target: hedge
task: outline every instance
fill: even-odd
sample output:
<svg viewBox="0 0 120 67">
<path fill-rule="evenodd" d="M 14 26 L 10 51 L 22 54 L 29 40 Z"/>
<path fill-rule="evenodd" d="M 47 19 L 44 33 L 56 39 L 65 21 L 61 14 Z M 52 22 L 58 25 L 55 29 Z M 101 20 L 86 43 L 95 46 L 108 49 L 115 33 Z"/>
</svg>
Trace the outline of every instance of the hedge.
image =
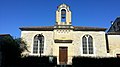
<svg viewBox="0 0 120 67">
<path fill-rule="evenodd" d="M 57 58 L 53 56 L 44 56 L 40 57 L 32 56 L 27 56 L 29 57 L 20 58 L 16 60 L 13 64 L 3 65 L 8 67 L 10 66 L 11 67 L 52 67 L 56 65 L 57 65 Z M 53 60 L 51 61 L 50 62 L 49 57 L 53 57 Z"/>
<path fill-rule="evenodd" d="M 73 63 L 71 64 L 75 67 L 77 67 L 84 66 L 82 67 L 87 66 L 94 66 L 94 67 L 98 66 L 102 67 L 103 66 L 118 66 L 116 67 L 120 66 L 120 58 L 111 57 L 107 58 L 106 57 L 102 58 L 88 57 L 73 57 L 72 61 Z"/>
</svg>

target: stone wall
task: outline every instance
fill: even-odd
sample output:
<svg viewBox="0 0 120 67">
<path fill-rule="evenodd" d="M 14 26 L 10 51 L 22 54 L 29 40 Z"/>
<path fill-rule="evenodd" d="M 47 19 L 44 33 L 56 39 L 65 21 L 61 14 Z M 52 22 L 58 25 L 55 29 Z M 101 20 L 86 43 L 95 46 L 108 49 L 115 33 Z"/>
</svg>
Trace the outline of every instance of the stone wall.
<svg viewBox="0 0 120 67">
<path fill-rule="evenodd" d="M 33 44 L 34 40 L 33 40 L 35 35 L 40 34 L 42 34 L 44 37 L 44 51 L 43 55 L 52 55 L 52 51 L 51 53 L 52 49 L 53 41 L 53 32 L 51 31 L 22 31 L 21 34 L 21 36 L 27 44 L 28 49 L 30 52 L 29 53 L 27 52 L 22 53 L 25 54 L 35 55 L 31 52 L 33 51 L 32 47 L 33 49 Z M 38 55 L 39 55 L 39 54 L 38 53 Z"/>
<path fill-rule="evenodd" d="M 109 55 L 113 57 L 116 57 L 116 54 L 120 54 L 120 35 L 108 35 L 108 39 L 109 49 Z"/>
<path fill-rule="evenodd" d="M 98 31 L 74 31 L 73 34 L 73 41 L 75 53 L 73 54 L 76 56 L 88 56 L 101 57 L 105 57 L 107 54 L 106 45 L 105 32 L 101 31 L 97 32 Z M 82 38 L 84 35 L 88 35 L 87 34 L 92 36 L 93 40 L 94 54 L 92 55 L 83 55 L 82 52 Z"/>
<path fill-rule="evenodd" d="M 44 54 L 42 55 L 48 55 L 46 56 L 50 55 L 57 56 L 57 61 L 59 64 L 59 47 L 68 47 L 68 64 L 71 64 L 72 62 L 72 57 L 75 56 L 85 56 L 100 57 L 105 57 L 107 56 L 106 41 L 105 36 L 105 32 L 103 31 L 80 31 L 66 30 L 62 30 L 58 29 L 60 30 L 48 31 L 22 31 L 21 33 L 21 37 L 25 40 L 28 45 L 28 49 L 30 50 L 30 53 L 27 53 L 30 55 L 35 55 L 32 53 L 33 49 L 32 51 L 33 46 L 33 42 L 34 36 L 38 34 L 42 34 L 44 37 L 45 38 L 44 43 Z M 86 55 L 82 54 L 82 37 L 85 35 L 91 35 L 93 39 L 93 42 L 94 54 L 90 54 L 92 55 L 88 54 Z M 54 41 L 55 39 L 62 40 L 72 40 L 72 43 L 55 43 Z M 28 54 L 26 53 L 28 52 L 24 52 L 24 54 Z"/>
</svg>

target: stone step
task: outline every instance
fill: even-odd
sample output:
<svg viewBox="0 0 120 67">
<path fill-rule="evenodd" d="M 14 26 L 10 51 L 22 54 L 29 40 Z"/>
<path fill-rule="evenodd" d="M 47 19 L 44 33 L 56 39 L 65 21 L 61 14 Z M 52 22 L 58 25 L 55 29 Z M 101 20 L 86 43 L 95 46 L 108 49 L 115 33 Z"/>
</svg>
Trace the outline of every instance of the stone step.
<svg viewBox="0 0 120 67">
<path fill-rule="evenodd" d="M 72 65 L 57 65 L 57 67 L 72 67 Z"/>
</svg>

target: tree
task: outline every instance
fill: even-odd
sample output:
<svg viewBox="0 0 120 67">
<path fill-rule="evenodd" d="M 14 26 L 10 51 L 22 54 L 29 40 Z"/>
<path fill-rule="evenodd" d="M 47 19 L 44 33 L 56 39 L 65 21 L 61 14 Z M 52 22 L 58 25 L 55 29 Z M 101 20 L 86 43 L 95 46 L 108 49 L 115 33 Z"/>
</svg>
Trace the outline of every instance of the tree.
<svg viewBox="0 0 120 67">
<path fill-rule="evenodd" d="M 20 55 L 20 51 L 19 46 L 15 41 L 12 36 L 8 35 L 4 36 L 0 36 L 0 45 L 3 58 L 2 56 L 2 62 L 3 64 L 1 65 L 9 65 L 15 63 L 16 60 L 21 57 Z"/>
<path fill-rule="evenodd" d="M 26 50 L 29 52 L 31 52 L 27 49 L 27 45 L 25 41 L 21 38 L 16 38 L 15 41 L 19 46 L 21 53 Z"/>
</svg>

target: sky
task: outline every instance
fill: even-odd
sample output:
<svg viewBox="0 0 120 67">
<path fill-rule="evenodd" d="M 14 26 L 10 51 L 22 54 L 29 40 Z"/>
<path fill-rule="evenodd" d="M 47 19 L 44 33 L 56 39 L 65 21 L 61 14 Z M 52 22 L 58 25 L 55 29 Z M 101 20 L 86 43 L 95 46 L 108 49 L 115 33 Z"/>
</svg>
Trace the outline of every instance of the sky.
<svg viewBox="0 0 120 67">
<path fill-rule="evenodd" d="M 72 13 L 72 25 L 75 26 L 85 26 L 98 27 L 109 28 L 111 25 L 111 21 L 113 21 L 118 17 L 120 16 L 120 0 L 0 0 L 0 34 L 9 34 L 14 37 L 20 37 L 21 33 L 20 29 L 18 28 L 25 26 L 54 26 L 55 24 L 55 11 L 57 10 L 57 6 L 64 3 L 70 6 L 70 9 Z"/>
</svg>

